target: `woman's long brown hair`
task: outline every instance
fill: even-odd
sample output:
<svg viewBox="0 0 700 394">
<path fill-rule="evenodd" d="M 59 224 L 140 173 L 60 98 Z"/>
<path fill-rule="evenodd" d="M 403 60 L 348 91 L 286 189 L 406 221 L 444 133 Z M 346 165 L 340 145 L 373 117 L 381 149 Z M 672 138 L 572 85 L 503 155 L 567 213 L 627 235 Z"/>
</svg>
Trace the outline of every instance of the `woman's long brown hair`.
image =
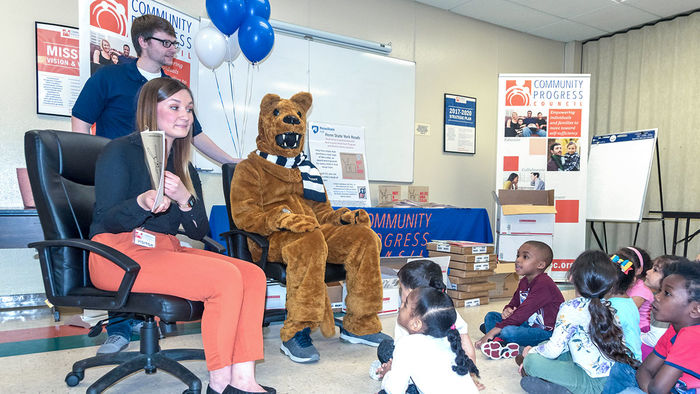
<svg viewBox="0 0 700 394">
<path fill-rule="evenodd" d="M 139 131 L 152 130 L 158 130 L 157 113 L 157 104 L 165 100 L 181 90 L 185 90 L 193 97 L 191 91 L 184 83 L 172 78 L 160 77 L 152 80 L 148 82 L 143 86 L 139 95 L 136 116 L 136 123 Z M 192 133 L 193 125 L 191 125 L 186 137 L 174 139 L 172 149 L 175 173 L 181 180 L 184 185 L 193 196 L 197 197 L 188 168 L 190 160 L 192 139 Z M 166 158 L 169 153 L 170 152 L 166 152 Z"/>
</svg>

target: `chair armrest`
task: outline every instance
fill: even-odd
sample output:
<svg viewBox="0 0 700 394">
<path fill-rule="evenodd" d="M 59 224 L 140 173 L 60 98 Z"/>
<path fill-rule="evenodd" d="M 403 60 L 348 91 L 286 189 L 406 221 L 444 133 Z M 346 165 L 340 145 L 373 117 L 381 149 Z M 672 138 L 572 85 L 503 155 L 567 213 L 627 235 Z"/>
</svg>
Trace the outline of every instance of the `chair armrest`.
<svg viewBox="0 0 700 394">
<path fill-rule="evenodd" d="M 243 230 L 237 229 L 232 229 L 234 230 L 227 231 L 220 234 L 221 237 L 226 239 L 229 249 L 229 253 L 231 253 L 232 243 L 231 241 L 234 235 L 240 235 L 244 236 L 249 239 L 253 240 L 262 250 L 261 256 L 259 260 L 252 262 L 260 267 L 264 271 L 266 267 L 267 262 L 267 258 L 269 250 L 269 241 L 264 237 L 258 234 L 248 232 Z"/>
<path fill-rule="evenodd" d="M 209 236 L 205 236 L 201 241 L 207 246 L 214 250 L 215 251 L 220 254 L 224 254 L 224 253 L 226 249 L 223 245 L 219 243 L 210 237 Z"/>
<path fill-rule="evenodd" d="M 64 239 L 62 240 L 48 240 L 30 243 L 28 247 L 37 249 L 49 265 L 49 270 L 52 264 L 52 259 L 49 250 L 56 247 L 71 247 L 80 249 L 95 253 L 107 259 L 125 271 L 125 272 L 114 300 L 114 308 L 120 308 L 125 305 L 141 266 L 135 261 L 121 252 L 108 246 L 94 241 L 82 239 Z"/>
</svg>

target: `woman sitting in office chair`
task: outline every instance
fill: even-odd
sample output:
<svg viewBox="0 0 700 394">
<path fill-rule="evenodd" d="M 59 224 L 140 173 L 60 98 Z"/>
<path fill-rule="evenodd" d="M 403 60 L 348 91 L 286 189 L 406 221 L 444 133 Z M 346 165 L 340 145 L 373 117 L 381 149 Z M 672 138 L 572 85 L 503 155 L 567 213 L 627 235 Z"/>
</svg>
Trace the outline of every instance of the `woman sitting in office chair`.
<svg viewBox="0 0 700 394">
<path fill-rule="evenodd" d="M 95 180 L 96 204 L 90 235 L 93 240 L 111 246 L 137 261 L 142 266 L 131 291 L 166 294 L 204 302 L 202 321 L 202 338 L 210 381 L 206 393 L 275 393 L 274 389 L 258 385 L 255 379 L 255 361 L 263 358 L 262 322 L 266 288 L 264 272 L 254 264 L 206 251 L 181 247 L 175 235 L 181 224 L 189 238 L 200 239 L 208 232 L 208 222 L 201 196 L 201 184 L 196 171 L 189 161 L 193 119 L 193 99 L 188 87 L 173 78 L 157 78 L 144 85 L 139 96 L 136 116 L 138 130 L 163 130 L 165 137 L 167 163 L 165 169 L 163 202 L 154 207 L 157 194 L 151 184 L 140 133 L 136 132 L 107 143 L 97 162 Z M 118 290 L 124 271 L 99 255 L 90 254 L 90 278 L 97 288 L 112 291 Z"/>
</svg>

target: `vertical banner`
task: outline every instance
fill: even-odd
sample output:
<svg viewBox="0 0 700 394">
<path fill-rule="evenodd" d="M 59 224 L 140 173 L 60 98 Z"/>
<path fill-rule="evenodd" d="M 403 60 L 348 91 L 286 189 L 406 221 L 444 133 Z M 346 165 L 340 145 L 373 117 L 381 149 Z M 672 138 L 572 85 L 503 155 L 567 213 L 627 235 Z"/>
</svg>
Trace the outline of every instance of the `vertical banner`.
<svg viewBox="0 0 700 394">
<path fill-rule="evenodd" d="M 309 122 L 307 135 L 311 160 L 320 172 L 330 201 L 333 206 L 371 207 L 367 174 L 364 132 L 364 127 L 346 126 L 315 122 Z"/>
<path fill-rule="evenodd" d="M 556 210 L 552 245 L 554 260 L 550 268 L 553 279 L 563 281 L 572 262 L 585 248 L 586 212 L 587 161 L 590 89 L 590 75 L 564 74 L 500 74 L 499 80 L 498 123 L 496 189 L 501 189 L 507 184 L 510 188 L 539 190 L 554 190 L 555 206 Z"/>
<path fill-rule="evenodd" d="M 476 119 L 476 98 L 449 94 L 444 94 L 444 142 L 443 150 L 446 152 L 465 153 L 474 154 L 476 145 Z"/>
<path fill-rule="evenodd" d="M 80 70 L 81 86 L 101 67 L 111 64 L 119 64 L 136 61 L 137 55 L 130 36 L 131 24 L 134 19 L 145 14 L 153 14 L 168 20 L 174 28 L 180 47 L 171 67 L 163 68 L 167 75 L 186 83 L 196 96 L 198 68 L 198 61 L 194 52 L 194 38 L 199 28 L 199 20 L 183 13 L 164 3 L 151 0 L 79 0 L 80 53 Z"/>
<path fill-rule="evenodd" d="M 37 113 L 55 115 L 70 116 L 72 107 L 79 94 L 81 87 L 79 72 L 79 34 L 78 29 L 72 27 L 36 22 L 35 26 L 36 36 L 36 45 Z"/>
</svg>

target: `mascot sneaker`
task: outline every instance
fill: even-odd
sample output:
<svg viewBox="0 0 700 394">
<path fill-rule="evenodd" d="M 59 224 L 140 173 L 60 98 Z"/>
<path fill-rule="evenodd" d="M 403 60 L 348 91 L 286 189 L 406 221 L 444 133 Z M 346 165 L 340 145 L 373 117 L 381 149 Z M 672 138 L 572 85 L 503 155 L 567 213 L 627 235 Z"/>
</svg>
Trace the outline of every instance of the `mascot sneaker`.
<svg viewBox="0 0 700 394">
<path fill-rule="evenodd" d="M 311 363 L 319 360 L 320 356 L 317 350 L 313 345 L 310 336 L 310 328 L 307 327 L 295 334 L 290 340 L 282 342 L 280 349 L 285 354 L 293 361 L 299 363 Z"/>
<path fill-rule="evenodd" d="M 358 344 L 364 344 L 369 346 L 378 347 L 380 343 L 384 340 L 392 340 L 391 336 L 380 332 L 372 334 L 362 335 L 362 336 L 351 333 L 343 328 L 341 329 L 340 338 L 341 340 L 349 343 Z"/>
</svg>

